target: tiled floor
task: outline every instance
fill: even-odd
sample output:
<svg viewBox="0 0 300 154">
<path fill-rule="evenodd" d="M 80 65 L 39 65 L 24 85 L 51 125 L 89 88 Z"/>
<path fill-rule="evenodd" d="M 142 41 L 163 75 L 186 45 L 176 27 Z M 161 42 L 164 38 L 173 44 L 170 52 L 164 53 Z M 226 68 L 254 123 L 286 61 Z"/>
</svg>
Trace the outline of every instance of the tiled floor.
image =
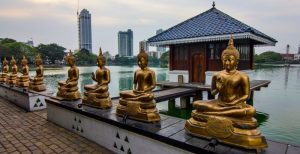
<svg viewBox="0 0 300 154">
<path fill-rule="evenodd" d="M 101 153 L 112 153 L 112 152 L 78 135 L 73 133 L 50 122 L 46 118 L 47 115 L 46 110 L 33 112 L 26 112 L 22 109 L 1 98 L 0 99 L 0 153 L 15 153 L 13 154 L 22 153 L 27 154 L 34 153 L 32 154 L 45 153 Z"/>
</svg>

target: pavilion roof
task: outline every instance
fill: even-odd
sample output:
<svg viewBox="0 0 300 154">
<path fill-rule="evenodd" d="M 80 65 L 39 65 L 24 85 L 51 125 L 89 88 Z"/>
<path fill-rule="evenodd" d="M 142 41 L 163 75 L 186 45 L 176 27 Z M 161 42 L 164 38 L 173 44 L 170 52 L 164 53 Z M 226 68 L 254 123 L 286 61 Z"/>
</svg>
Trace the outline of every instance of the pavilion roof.
<svg viewBox="0 0 300 154">
<path fill-rule="evenodd" d="M 247 25 L 237 20 L 217 9 L 213 6 L 212 8 L 196 16 L 182 22 L 148 39 L 148 43 L 151 45 L 159 45 L 157 46 L 185 43 L 208 42 L 212 41 L 229 40 L 230 36 L 232 35 L 234 39 L 250 39 L 255 40 L 255 45 L 270 45 L 274 46 L 276 44 L 277 40 L 259 31 L 254 28 Z"/>
</svg>

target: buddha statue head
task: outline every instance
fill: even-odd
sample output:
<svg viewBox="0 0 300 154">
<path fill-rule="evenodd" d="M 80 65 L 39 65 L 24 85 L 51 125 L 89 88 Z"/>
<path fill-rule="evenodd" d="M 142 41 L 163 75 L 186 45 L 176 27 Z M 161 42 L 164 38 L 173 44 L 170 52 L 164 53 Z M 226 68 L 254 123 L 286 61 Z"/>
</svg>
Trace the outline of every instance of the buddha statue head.
<svg viewBox="0 0 300 154">
<path fill-rule="evenodd" d="M 5 56 L 2 62 L 3 66 L 6 66 L 8 64 L 8 60 L 7 62 L 6 58 Z"/>
<path fill-rule="evenodd" d="M 40 54 L 38 54 L 35 58 L 35 64 L 37 67 L 41 65 L 42 64 L 42 60 Z"/>
<path fill-rule="evenodd" d="M 99 54 L 97 58 L 97 63 L 99 67 L 103 67 L 105 65 L 106 61 L 105 57 L 103 55 L 101 47 L 100 46 L 99 53 Z"/>
<path fill-rule="evenodd" d="M 237 49 L 234 47 L 233 38 L 231 37 L 228 43 L 228 44 L 227 48 L 223 51 L 221 57 L 223 65 L 223 68 L 228 72 L 238 69 L 237 68 L 240 55 Z"/>
<path fill-rule="evenodd" d="M 23 56 L 21 62 L 22 66 L 24 66 L 28 64 L 28 62 L 26 58 L 24 57 L 26 56 Z"/>
<path fill-rule="evenodd" d="M 138 64 L 138 66 L 142 69 L 146 68 L 148 65 L 148 56 L 145 52 L 144 48 L 142 47 L 141 46 L 140 52 L 137 56 Z"/>
<path fill-rule="evenodd" d="M 69 50 L 69 52 L 67 56 L 65 58 L 66 63 L 70 66 L 71 66 L 71 67 L 75 65 L 75 61 L 76 59 L 73 54 L 71 50 Z"/>
<path fill-rule="evenodd" d="M 16 61 L 13 55 L 12 58 L 10 62 L 10 64 L 13 65 L 11 66 L 16 65 Z"/>
</svg>

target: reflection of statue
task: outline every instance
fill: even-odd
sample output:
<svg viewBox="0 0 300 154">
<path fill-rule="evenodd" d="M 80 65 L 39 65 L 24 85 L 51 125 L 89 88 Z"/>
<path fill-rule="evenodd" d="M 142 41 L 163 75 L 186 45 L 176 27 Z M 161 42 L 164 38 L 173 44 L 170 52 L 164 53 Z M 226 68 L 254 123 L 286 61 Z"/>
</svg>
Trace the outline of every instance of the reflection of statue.
<svg viewBox="0 0 300 154">
<path fill-rule="evenodd" d="M 77 67 L 75 65 L 75 58 L 70 49 L 70 51 L 66 57 L 65 60 L 68 64 L 70 67 L 68 71 L 68 77 L 66 81 L 60 81 L 58 82 L 59 86 L 58 89 L 57 96 L 63 98 L 61 99 L 70 100 L 77 100 L 81 98 L 80 92 L 78 90 L 78 86 L 77 88 L 79 76 L 79 71 Z"/>
<path fill-rule="evenodd" d="M 210 139 L 215 138 L 222 142 L 241 147 L 249 149 L 255 149 L 259 150 L 268 146 L 265 139 L 256 128 L 257 128 L 257 122 L 254 117 L 256 112 L 254 108 L 245 102 L 249 97 L 250 92 L 249 83 L 249 79 L 247 75 L 241 72 L 236 70 L 238 65 L 239 53 L 233 45 L 233 40 L 230 39 L 228 46 L 222 53 L 222 59 L 224 70 L 213 75 L 211 91 L 213 95 L 218 94 L 218 98 L 214 100 L 202 101 L 201 100 L 193 102 L 193 106 L 195 109 L 192 113 L 192 118 L 186 121 L 186 128 L 187 132 L 200 137 L 204 137 Z"/>
<path fill-rule="evenodd" d="M 22 74 L 19 78 L 18 76 L 17 82 L 17 85 L 20 87 L 28 87 L 29 85 L 29 71 L 28 62 L 26 58 L 25 57 L 24 55 L 21 61 L 22 69 Z"/>
<path fill-rule="evenodd" d="M 9 70 L 8 62 L 4 56 L 4 60 L 2 62 L 2 73 L 0 73 L 0 83 L 5 83 L 6 81 L 6 80 Z"/>
<path fill-rule="evenodd" d="M 39 54 L 38 54 L 35 59 L 36 71 L 36 76 L 32 79 L 31 80 L 29 87 L 29 89 L 36 91 L 42 91 L 46 90 L 45 84 L 44 84 L 43 80 L 43 76 L 44 70 L 42 64 L 42 60 Z"/>
<path fill-rule="evenodd" d="M 16 62 L 13 56 L 12 57 L 12 58 L 10 62 L 11 66 L 11 72 L 9 76 L 8 75 L 6 83 L 10 85 L 16 85 L 17 76 L 18 70 L 18 66 L 17 68 Z"/>
<path fill-rule="evenodd" d="M 134 86 L 132 91 L 124 91 L 120 92 L 120 97 L 119 104 L 117 108 L 117 114 L 120 116 L 128 115 L 130 119 L 131 118 L 134 119 L 148 122 L 152 122 L 159 121 L 160 117 L 156 108 L 156 104 L 152 90 L 154 89 L 156 85 L 156 81 L 155 72 L 150 69 L 147 67 L 148 61 L 148 56 L 145 52 L 143 48 L 137 56 L 138 60 L 138 64 L 140 68 L 134 73 Z"/>
<path fill-rule="evenodd" d="M 108 85 L 110 81 L 110 71 L 105 66 L 105 58 L 102 54 L 102 51 L 100 47 L 99 54 L 99 55 L 97 59 L 97 63 L 99 68 L 97 69 L 96 74 L 92 73 L 92 79 L 98 83 L 96 84 L 92 84 L 84 86 L 84 88 L 86 91 L 84 94 L 84 96 L 83 103 L 94 107 L 102 108 L 109 108 L 112 106 L 111 99 L 109 96 L 108 87 Z"/>
</svg>

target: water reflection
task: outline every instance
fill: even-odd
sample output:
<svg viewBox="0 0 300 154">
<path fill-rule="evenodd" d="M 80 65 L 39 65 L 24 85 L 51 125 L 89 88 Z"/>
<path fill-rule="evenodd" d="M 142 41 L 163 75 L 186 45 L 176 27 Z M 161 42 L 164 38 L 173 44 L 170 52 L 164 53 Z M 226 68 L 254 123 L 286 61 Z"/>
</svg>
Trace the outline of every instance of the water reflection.
<svg viewBox="0 0 300 154">
<path fill-rule="evenodd" d="M 256 117 L 260 126 L 259 128 L 266 137 L 273 140 L 283 141 L 295 144 L 300 144 L 300 111 L 299 113 L 300 105 L 299 101 L 300 89 L 300 65 L 296 66 L 291 66 L 290 68 L 278 67 L 273 67 L 256 69 L 253 75 L 254 79 L 261 80 L 272 80 L 268 88 L 263 88 L 259 91 L 255 91 L 254 99 L 252 101 L 255 108 L 258 111 Z M 139 67 L 135 66 L 131 67 L 115 66 L 107 66 L 111 71 L 111 82 L 109 85 L 109 90 L 111 97 L 115 97 L 119 96 L 119 91 L 133 88 L 132 87 L 133 79 L 133 72 Z M 190 117 L 192 109 L 191 104 L 185 109 L 180 108 L 179 99 L 174 102 L 161 102 L 157 104 L 157 106 L 161 113 L 186 119 Z M 49 70 L 45 71 L 45 78 L 44 78 L 47 88 L 55 92 L 57 91 L 57 82 L 60 80 L 66 80 L 67 76 L 66 74 L 67 70 L 65 68 L 61 70 Z M 79 89 L 82 94 L 84 85 L 94 83 L 90 77 L 92 72 L 95 71 L 98 67 L 79 67 L 80 71 Z M 156 73 L 157 81 L 168 80 L 168 69 L 160 68 L 152 68 Z M 31 71 L 29 75 L 34 75 L 35 71 Z"/>
</svg>

